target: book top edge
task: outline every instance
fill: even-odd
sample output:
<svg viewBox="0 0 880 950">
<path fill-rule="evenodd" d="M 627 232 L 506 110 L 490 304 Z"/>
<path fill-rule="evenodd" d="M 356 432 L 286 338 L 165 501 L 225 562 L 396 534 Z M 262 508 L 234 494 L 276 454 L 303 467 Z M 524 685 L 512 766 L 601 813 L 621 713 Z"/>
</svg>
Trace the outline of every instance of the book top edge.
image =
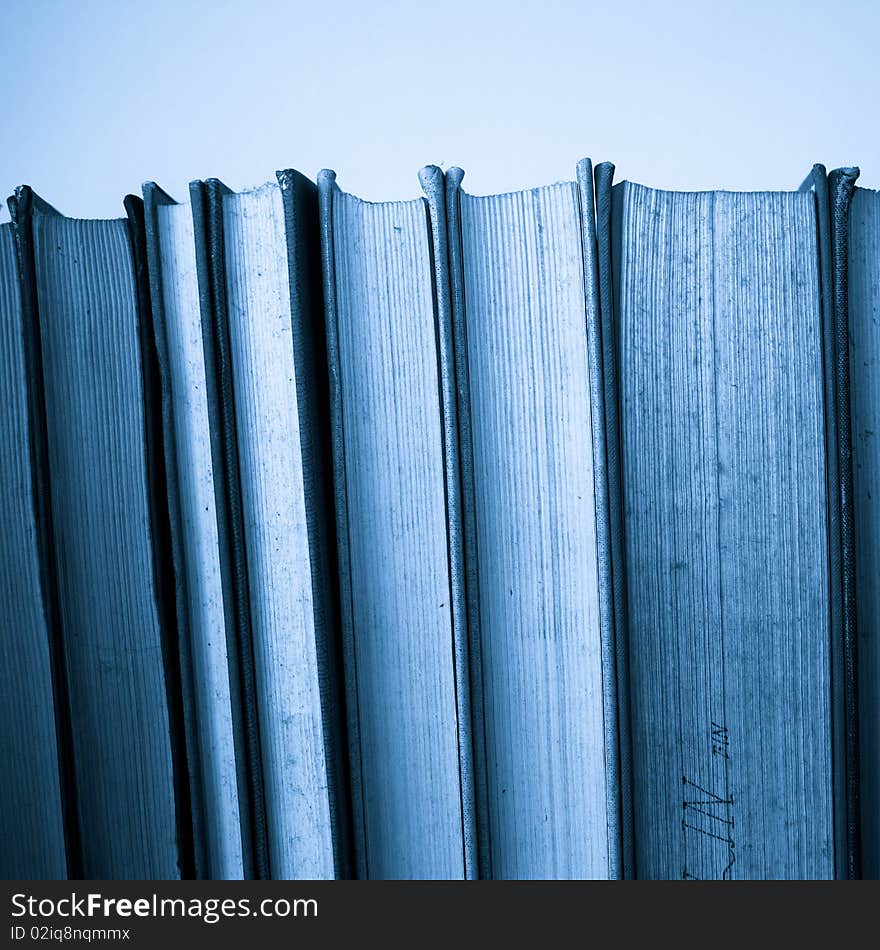
<svg viewBox="0 0 880 950">
<path fill-rule="evenodd" d="M 228 194 L 224 195 L 224 199 L 228 198 L 245 197 L 253 196 L 255 197 L 264 195 L 270 193 L 280 191 L 280 186 L 277 181 L 269 181 L 256 185 L 239 190 L 233 190 Z"/>
<path fill-rule="evenodd" d="M 122 216 L 106 217 L 83 217 L 71 216 L 58 212 L 48 212 L 34 205 L 33 210 L 34 214 L 48 220 L 53 220 L 73 224 L 126 224 L 126 218 Z"/>
<path fill-rule="evenodd" d="M 576 188 L 578 183 L 573 180 L 562 180 L 526 189 L 518 189 L 499 193 L 477 194 L 461 189 L 462 197 L 474 201 L 486 201 L 512 199 L 524 196 L 545 194 L 552 191 Z"/>
<path fill-rule="evenodd" d="M 353 203 L 366 207 L 380 209 L 409 208 L 421 204 L 424 200 L 424 196 L 418 196 L 411 199 L 407 199 L 388 201 L 373 201 L 365 199 L 346 191 L 339 189 L 338 194 L 341 197 Z"/>
<path fill-rule="evenodd" d="M 722 189 L 668 189 L 658 188 L 627 180 L 623 180 L 614 184 L 614 190 L 623 188 L 663 194 L 674 196 L 717 195 L 730 195 L 744 197 L 794 196 L 810 194 L 795 188 L 785 190 L 744 190 Z"/>
</svg>

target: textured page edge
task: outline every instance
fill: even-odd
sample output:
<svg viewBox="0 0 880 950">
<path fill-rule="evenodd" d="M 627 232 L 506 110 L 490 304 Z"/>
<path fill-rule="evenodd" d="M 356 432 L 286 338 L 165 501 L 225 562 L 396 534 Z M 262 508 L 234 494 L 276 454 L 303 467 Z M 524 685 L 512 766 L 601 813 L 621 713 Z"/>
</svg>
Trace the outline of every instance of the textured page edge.
<svg viewBox="0 0 880 950">
<path fill-rule="evenodd" d="M 237 748 L 244 750 L 243 758 L 236 763 L 239 785 L 239 800 L 244 878 L 271 879 L 254 652 L 250 616 L 249 593 L 237 441 L 227 310 L 222 200 L 231 191 L 217 179 L 190 182 L 203 341 L 205 356 L 208 411 L 215 479 L 219 483 L 221 558 L 224 600 L 228 594 L 232 602 L 223 606 L 232 612 L 234 641 L 227 653 L 230 660 L 230 680 Z"/>
<path fill-rule="evenodd" d="M 827 476 L 830 617 L 831 695 L 831 725 L 835 874 L 838 879 L 852 879 L 858 876 L 858 845 L 853 839 L 853 797 L 858 798 L 857 782 L 852 775 L 852 737 L 848 697 L 852 696 L 847 667 L 847 638 L 853 633 L 847 621 L 844 593 L 847 575 L 853 578 L 853 563 L 848 570 L 843 551 L 843 530 L 845 469 L 849 467 L 850 505 L 851 501 L 851 458 L 842 455 L 838 337 L 840 321 L 848 333 L 848 313 L 840 311 L 836 292 L 841 278 L 835 273 L 840 267 L 846 268 L 846 244 L 842 260 L 834 236 L 840 211 L 829 186 L 830 178 L 824 165 L 816 163 L 798 190 L 813 193 L 816 211 L 822 321 L 823 382 L 825 409 L 825 437 Z M 843 216 L 848 223 L 848 201 Z M 848 402 L 849 390 L 847 377 L 846 397 Z"/>
<path fill-rule="evenodd" d="M 458 418 L 461 505 L 462 509 L 464 572 L 469 638 L 469 670 L 471 701 L 476 837 L 476 856 L 478 877 L 485 880 L 493 878 L 491 852 L 488 781 L 480 629 L 481 629 L 475 499 L 473 443 L 471 418 L 461 214 L 461 185 L 464 175 L 463 169 L 452 167 L 445 174 L 445 194 L 449 272 L 450 316 L 454 356 Z"/>
<path fill-rule="evenodd" d="M 335 508 L 343 677 L 344 682 L 346 739 L 348 751 L 354 857 L 353 875 L 363 880 L 369 877 L 368 858 L 366 848 L 366 823 L 361 760 L 357 673 L 355 657 L 350 548 L 346 487 L 342 381 L 338 334 L 338 318 L 335 276 L 335 254 L 333 236 L 333 206 L 338 187 L 334 170 L 322 169 L 318 175 L 319 221 L 326 328 L 331 448 L 333 463 L 333 493 Z"/>
<path fill-rule="evenodd" d="M 33 234 L 33 213 L 58 214 L 56 210 L 37 196 L 27 185 L 18 187 L 8 203 L 13 227 L 22 311 L 28 414 L 31 419 L 29 448 L 40 579 L 49 634 L 49 648 L 59 773 L 68 878 L 83 879 L 83 857 L 77 797 L 72 720 L 69 692 L 65 642 L 62 628 L 59 581 L 54 550 L 54 519 L 51 500 L 48 437 L 42 357 L 41 333 L 38 309 Z"/>
<path fill-rule="evenodd" d="M 630 706 L 624 520 L 621 474 L 621 439 L 619 415 L 618 378 L 614 307 L 613 190 L 614 165 L 605 161 L 596 166 L 594 172 L 596 218 L 599 318 L 599 335 L 602 342 L 602 358 L 605 423 L 605 461 L 608 484 L 609 526 L 609 548 L 611 557 L 617 697 L 617 722 L 619 739 L 618 768 L 620 787 L 620 874 L 625 879 L 635 879 L 637 875 L 634 837 L 631 718 Z"/>
<path fill-rule="evenodd" d="M 351 803 L 348 793 L 349 777 L 344 745 L 342 678 L 337 659 L 341 652 L 338 579 L 331 568 L 337 559 L 333 492 L 327 489 L 332 472 L 332 448 L 328 437 L 330 410 L 317 185 L 294 169 L 283 169 L 276 173 L 283 204 L 291 307 L 292 339 L 307 527 L 325 758 L 328 775 L 329 806 L 336 878 L 351 877 Z"/>
</svg>

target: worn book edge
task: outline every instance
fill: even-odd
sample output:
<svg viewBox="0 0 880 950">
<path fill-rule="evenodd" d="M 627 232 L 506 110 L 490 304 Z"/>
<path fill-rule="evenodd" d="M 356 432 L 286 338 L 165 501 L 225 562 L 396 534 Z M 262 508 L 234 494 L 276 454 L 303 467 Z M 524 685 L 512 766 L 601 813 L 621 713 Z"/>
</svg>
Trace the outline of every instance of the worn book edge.
<svg viewBox="0 0 880 950">
<path fill-rule="evenodd" d="M 330 424 L 327 346 L 320 248 L 320 230 L 317 186 L 296 170 L 286 169 L 276 172 L 283 205 L 291 308 L 292 338 L 309 553 L 325 761 L 327 770 L 331 830 L 336 878 L 351 877 L 351 804 L 347 792 L 349 776 L 345 747 L 344 702 L 341 672 L 336 661 L 341 651 L 338 580 L 332 568 L 337 559 L 333 494 L 328 488 L 333 472 L 332 447 L 327 436 Z"/>
<path fill-rule="evenodd" d="M 354 638 L 350 544 L 346 487 L 342 381 L 339 345 L 338 318 L 333 231 L 333 204 L 339 191 L 335 172 L 325 168 L 318 175 L 319 220 L 326 327 L 331 451 L 333 462 L 333 493 L 336 527 L 340 609 L 340 622 L 345 703 L 345 721 L 349 769 L 355 878 L 366 879 L 369 874 L 366 846 L 366 818 L 362 774 L 357 675 Z"/>
<path fill-rule="evenodd" d="M 608 544 L 611 563 L 611 579 L 615 636 L 614 642 L 617 694 L 617 719 L 619 740 L 618 767 L 620 786 L 620 873 L 625 880 L 637 878 L 634 839 L 631 716 L 630 706 L 624 521 L 621 476 L 621 438 L 619 413 L 618 359 L 614 319 L 614 214 L 612 197 L 614 165 L 606 162 L 597 165 L 594 171 L 596 218 L 599 316 L 605 420 L 605 463 L 608 488 Z"/>
<path fill-rule="evenodd" d="M 466 880 L 480 877 L 479 839 L 475 800 L 474 756 L 474 731 L 471 706 L 471 682 L 476 671 L 472 671 L 471 646 L 475 633 L 470 627 L 467 605 L 466 567 L 463 535 L 464 521 L 461 479 L 462 461 L 459 445 L 459 412 L 454 344 L 449 254 L 450 234 L 447 214 L 445 178 L 438 166 L 426 166 L 419 173 L 429 216 L 434 286 L 435 332 L 437 344 L 443 443 L 447 539 L 457 721 L 463 845 Z"/>
<path fill-rule="evenodd" d="M 263 880 L 271 877 L 253 637 L 250 614 L 248 574 L 245 541 L 226 293 L 226 276 L 222 200 L 231 191 L 217 179 L 190 182 L 206 378 L 206 388 L 212 457 L 218 501 L 218 531 L 221 542 L 220 558 L 225 610 L 230 619 L 227 630 L 235 642 L 227 640 L 236 746 L 242 753 L 237 763 L 244 877 Z"/>
<path fill-rule="evenodd" d="M 72 724 L 65 645 L 62 627 L 59 581 L 55 556 L 54 525 L 50 486 L 48 435 L 44 383 L 41 334 L 38 310 L 33 234 L 33 214 L 37 211 L 44 214 L 60 214 L 53 207 L 37 196 L 28 185 L 18 187 L 8 202 L 15 243 L 23 324 L 27 411 L 32 423 L 29 428 L 31 484 L 37 533 L 36 544 L 49 640 L 49 648 L 59 773 L 68 877 L 75 880 L 83 878 L 83 857 L 77 795 Z"/>
</svg>

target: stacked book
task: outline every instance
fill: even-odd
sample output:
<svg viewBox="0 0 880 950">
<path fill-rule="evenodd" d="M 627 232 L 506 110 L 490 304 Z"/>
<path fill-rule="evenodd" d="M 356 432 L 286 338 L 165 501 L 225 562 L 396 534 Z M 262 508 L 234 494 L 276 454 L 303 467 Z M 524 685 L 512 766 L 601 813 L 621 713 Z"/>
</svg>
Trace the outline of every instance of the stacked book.
<svg viewBox="0 0 880 950">
<path fill-rule="evenodd" d="M 880 388 L 880 194 L 854 187 L 858 170 L 815 168 L 799 191 L 673 193 L 613 180 L 614 167 L 580 162 L 571 181 L 505 195 L 469 195 L 460 170 L 422 169 L 422 198 L 372 204 L 342 190 L 329 170 L 313 181 L 290 169 L 258 189 L 237 193 L 209 178 L 175 199 L 150 182 L 118 220 L 69 220 L 24 186 L 9 200 L 13 223 L 0 226 L 0 616 L 3 779 L 0 783 L 0 873 L 17 878 L 799 879 L 880 877 Z"/>
</svg>

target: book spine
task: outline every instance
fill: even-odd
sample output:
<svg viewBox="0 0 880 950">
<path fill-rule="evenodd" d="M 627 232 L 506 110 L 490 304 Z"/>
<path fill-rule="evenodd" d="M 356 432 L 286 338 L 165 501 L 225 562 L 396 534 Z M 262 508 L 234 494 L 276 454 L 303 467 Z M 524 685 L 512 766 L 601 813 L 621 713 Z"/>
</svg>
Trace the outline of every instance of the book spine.
<svg viewBox="0 0 880 950">
<path fill-rule="evenodd" d="M 615 341 L 612 254 L 612 190 L 614 167 L 611 163 L 602 163 L 595 167 L 595 189 L 599 315 L 597 336 L 600 342 L 605 442 L 604 463 L 607 482 L 608 520 L 608 550 L 611 562 L 611 574 L 617 706 L 620 835 L 620 874 L 625 879 L 634 879 L 636 875 L 633 819 L 632 741 L 631 736 L 624 519 L 621 474 L 621 445 L 617 354 Z"/>
<path fill-rule="evenodd" d="M 822 311 L 822 347 L 826 445 L 826 476 L 827 486 L 830 583 L 829 588 L 831 649 L 831 748 L 833 768 L 834 804 L 835 877 L 847 877 L 845 736 L 842 609 L 842 573 L 839 491 L 839 467 L 836 400 L 834 376 L 834 352 L 835 346 L 830 207 L 826 167 L 816 164 L 799 190 L 812 192 L 814 196 L 818 234 L 820 292 Z"/>
<path fill-rule="evenodd" d="M 319 220 L 326 326 L 330 435 L 333 466 L 333 494 L 336 528 L 342 657 L 344 680 L 346 741 L 348 753 L 355 877 L 363 880 L 369 876 L 366 843 L 366 820 L 363 790 L 358 703 L 357 670 L 355 656 L 351 569 L 345 466 L 345 442 L 343 419 L 342 373 L 340 363 L 333 227 L 333 203 L 338 190 L 335 172 L 324 169 L 318 175 Z"/>
<path fill-rule="evenodd" d="M 427 166 L 420 171 L 419 178 L 426 196 L 430 224 L 435 290 L 435 331 L 437 340 L 443 443 L 451 611 L 462 813 L 462 833 L 466 880 L 479 878 L 479 862 L 474 767 L 474 734 L 471 704 L 471 668 L 468 619 L 462 483 L 462 461 L 459 443 L 459 421 L 456 365 L 452 326 L 452 304 L 449 256 L 449 225 L 447 216 L 445 178 L 437 166 Z"/>
<path fill-rule="evenodd" d="M 0 666 L 0 721 L 4 722 L 3 749 L 5 772 L 0 791 L 0 877 L 8 879 L 59 879 L 67 876 L 63 805 L 61 795 L 47 609 L 42 584 L 29 445 L 35 420 L 30 417 L 19 280 L 12 224 L 1 224 L 0 229 L 0 525 L 0 628 L 3 632 L 3 662 Z"/>
<path fill-rule="evenodd" d="M 841 229 L 848 228 L 849 204 L 857 170 L 846 169 L 828 174 L 824 165 L 815 164 L 800 189 L 814 193 L 817 220 L 823 331 L 823 365 L 826 441 L 830 582 L 832 675 L 831 684 L 832 751 L 834 786 L 835 873 L 838 878 L 851 879 L 859 876 L 858 817 L 858 724 L 854 589 L 854 553 L 852 539 L 852 473 L 849 386 L 848 312 L 846 297 L 847 235 Z M 840 353 L 842 333 L 845 348 Z"/>
<path fill-rule="evenodd" d="M 449 305 L 455 378 L 458 427 L 458 446 L 460 475 L 463 572 L 467 618 L 469 662 L 468 666 L 472 721 L 473 769 L 473 790 L 475 815 L 477 876 L 482 879 L 492 879 L 492 873 L 483 678 L 482 674 L 474 462 L 471 416 L 461 219 L 461 185 L 464 175 L 463 169 L 452 167 L 445 175 L 445 203 L 447 230 L 447 251 L 449 262 Z"/>
<path fill-rule="evenodd" d="M 228 591 L 233 641 L 228 648 L 236 748 L 242 753 L 237 763 L 244 872 L 245 878 L 269 879 L 271 875 L 253 638 L 249 605 L 249 590 L 231 360 L 227 312 L 222 200 L 228 189 L 215 179 L 190 184 L 194 223 L 212 453 L 218 496 L 218 526 L 221 543 L 221 568 L 224 578 L 224 591 Z"/>
</svg>

